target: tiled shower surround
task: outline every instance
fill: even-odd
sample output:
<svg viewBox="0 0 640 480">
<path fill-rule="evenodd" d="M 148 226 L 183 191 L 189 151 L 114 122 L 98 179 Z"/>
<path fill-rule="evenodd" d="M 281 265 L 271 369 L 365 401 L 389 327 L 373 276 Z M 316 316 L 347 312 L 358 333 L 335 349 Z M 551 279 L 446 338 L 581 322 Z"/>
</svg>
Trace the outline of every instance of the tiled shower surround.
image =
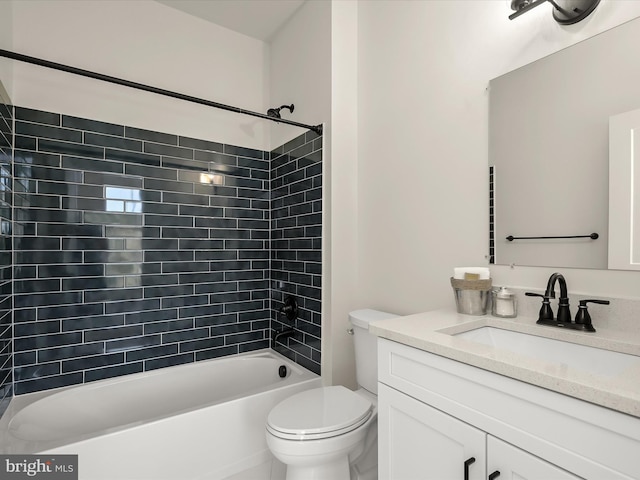
<svg viewBox="0 0 640 480">
<path fill-rule="evenodd" d="M 278 312 L 285 294 L 295 294 L 301 307 L 294 334 L 276 349 L 319 374 L 320 366 L 320 326 L 322 138 L 309 131 L 272 153 L 18 107 L 15 111 L 14 198 L 14 383 L 15 395 L 269 347 L 275 330 L 290 326 Z"/>
<path fill-rule="evenodd" d="M 13 107 L 0 103 L 0 412 L 2 412 L 7 400 L 11 398 L 13 391 L 12 352 L 12 328 L 11 305 L 12 286 L 11 233 L 12 182 L 11 173 L 11 164 L 13 140 L 12 129 L 13 122 L 12 117 Z"/>
<path fill-rule="evenodd" d="M 272 326 L 278 332 L 294 327 L 296 334 L 283 340 L 285 347 L 279 342 L 274 346 L 276 350 L 316 373 L 320 373 L 321 301 L 321 278 L 322 192 L 322 139 L 309 131 L 306 136 L 295 139 L 271 153 L 271 272 L 273 309 Z M 293 324 L 279 310 L 287 296 L 293 296 L 297 301 L 299 309 L 298 317 Z"/>
</svg>

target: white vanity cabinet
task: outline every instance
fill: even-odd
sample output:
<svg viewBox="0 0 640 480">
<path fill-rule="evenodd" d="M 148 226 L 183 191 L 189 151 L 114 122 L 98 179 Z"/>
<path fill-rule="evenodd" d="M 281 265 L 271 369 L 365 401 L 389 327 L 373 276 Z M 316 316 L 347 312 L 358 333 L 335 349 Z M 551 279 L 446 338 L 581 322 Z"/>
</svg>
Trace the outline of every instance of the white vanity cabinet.
<svg viewBox="0 0 640 480">
<path fill-rule="evenodd" d="M 379 459 L 379 480 L 481 480 L 489 478 L 497 480 L 579 480 L 579 478 L 541 459 L 515 447 L 409 396 L 382 384 L 379 389 L 379 442 L 382 454 Z"/>
<path fill-rule="evenodd" d="M 569 480 L 582 478 L 597 480 L 640 479 L 640 419 L 417 349 L 381 338 L 379 342 L 379 390 L 378 394 L 379 456 L 379 480 L 479 480 L 484 479 Z"/>
</svg>

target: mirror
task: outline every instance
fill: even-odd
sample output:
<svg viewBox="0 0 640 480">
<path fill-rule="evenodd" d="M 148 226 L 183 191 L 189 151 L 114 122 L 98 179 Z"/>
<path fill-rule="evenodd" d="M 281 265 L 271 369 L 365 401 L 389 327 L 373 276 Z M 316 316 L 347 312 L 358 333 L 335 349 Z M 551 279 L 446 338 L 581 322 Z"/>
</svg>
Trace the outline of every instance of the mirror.
<svg viewBox="0 0 640 480">
<path fill-rule="evenodd" d="M 635 46 L 640 35 L 640 18 L 626 23 L 492 80 L 489 91 L 489 163 L 493 168 L 493 221 L 491 227 L 494 243 L 493 264 L 503 264 L 608 269 L 609 175 L 609 117 L 640 107 L 640 63 L 636 59 Z M 578 238 L 530 238 L 526 237 L 582 237 Z M 591 233 L 598 233 L 597 240 L 590 237 Z M 517 237 L 512 241 L 506 240 L 510 236 Z"/>
</svg>

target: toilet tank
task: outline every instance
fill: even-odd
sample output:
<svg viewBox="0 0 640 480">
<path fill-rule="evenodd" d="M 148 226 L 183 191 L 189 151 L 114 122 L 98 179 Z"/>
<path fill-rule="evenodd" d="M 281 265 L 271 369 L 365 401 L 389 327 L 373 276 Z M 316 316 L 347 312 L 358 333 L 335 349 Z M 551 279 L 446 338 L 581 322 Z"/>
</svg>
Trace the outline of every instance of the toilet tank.
<svg viewBox="0 0 640 480">
<path fill-rule="evenodd" d="M 355 356 L 357 382 L 359 386 L 372 393 L 377 395 L 377 337 L 369 333 L 369 324 L 374 321 L 392 318 L 398 316 L 390 313 L 369 309 L 362 309 L 354 311 L 349 314 L 349 319 L 353 329 Z"/>
</svg>

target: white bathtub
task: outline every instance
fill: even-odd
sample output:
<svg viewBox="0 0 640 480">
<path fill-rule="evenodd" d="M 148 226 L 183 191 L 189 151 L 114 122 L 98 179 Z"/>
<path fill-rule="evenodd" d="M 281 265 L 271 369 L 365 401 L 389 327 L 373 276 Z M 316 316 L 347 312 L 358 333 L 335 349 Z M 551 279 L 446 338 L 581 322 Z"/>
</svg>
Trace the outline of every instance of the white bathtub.
<svg viewBox="0 0 640 480">
<path fill-rule="evenodd" d="M 272 458 L 267 447 L 264 432 L 266 417 L 272 407 L 284 398 L 300 391 L 321 386 L 320 378 L 269 349 L 236 356 L 204 361 L 70 387 L 14 397 L 0 422 L 0 453 L 15 453 L 78 454 L 80 480 L 206 480 L 223 479 L 270 463 Z M 286 377 L 280 379 L 279 368 L 282 364 L 287 367 Z"/>
</svg>

